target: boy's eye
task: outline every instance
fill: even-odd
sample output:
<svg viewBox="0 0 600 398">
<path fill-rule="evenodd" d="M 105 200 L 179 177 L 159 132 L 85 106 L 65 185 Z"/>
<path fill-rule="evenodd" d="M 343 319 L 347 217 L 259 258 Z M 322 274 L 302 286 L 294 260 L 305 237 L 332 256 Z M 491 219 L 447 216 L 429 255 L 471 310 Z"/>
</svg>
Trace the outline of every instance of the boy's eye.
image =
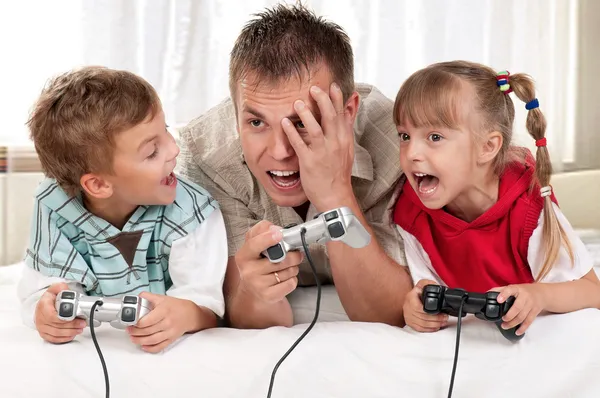
<svg viewBox="0 0 600 398">
<path fill-rule="evenodd" d="M 148 159 L 152 159 L 156 157 L 158 153 L 158 147 L 155 143 L 154 148 L 153 152 L 148 156 Z"/>
<path fill-rule="evenodd" d="M 253 127 L 260 127 L 262 125 L 262 121 L 255 119 L 253 120 L 251 120 L 250 123 Z"/>
<path fill-rule="evenodd" d="M 430 141 L 436 142 L 440 141 L 443 137 L 441 135 L 436 133 L 433 133 L 428 137 L 432 140 Z"/>
<path fill-rule="evenodd" d="M 408 141 L 410 140 L 410 136 L 406 133 L 399 133 L 400 140 L 403 141 Z"/>
</svg>

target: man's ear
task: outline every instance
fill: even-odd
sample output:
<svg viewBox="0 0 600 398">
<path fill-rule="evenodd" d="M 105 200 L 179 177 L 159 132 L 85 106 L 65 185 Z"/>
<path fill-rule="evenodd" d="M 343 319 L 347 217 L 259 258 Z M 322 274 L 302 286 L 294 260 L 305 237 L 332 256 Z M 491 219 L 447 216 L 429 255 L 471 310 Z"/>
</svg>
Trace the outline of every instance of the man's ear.
<svg viewBox="0 0 600 398">
<path fill-rule="evenodd" d="M 359 109 L 360 99 L 358 94 L 355 90 L 346 102 L 345 107 L 345 112 L 350 116 L 352 124 L 354 124 Z"/>
<path fill-rule="evenodd" d="M 492 131 L 485 136 L 479 151 L 478 159 L 478 163 L 482 165 L 493 161 L 502 147 L 503 143 L 503 137 L 501 133 L 497 131 Z"/>
<path fill-rule="evenodd" d="M 112 183 L 102 176 L 97 174 L 88 173 L 84 175 L 80 178 L 80 184 L 84 192 L 88 195 L 94 198 L 99 199 L 106 199 L 111 197 L 113 193 L 113 187 Z"/>
</svg>

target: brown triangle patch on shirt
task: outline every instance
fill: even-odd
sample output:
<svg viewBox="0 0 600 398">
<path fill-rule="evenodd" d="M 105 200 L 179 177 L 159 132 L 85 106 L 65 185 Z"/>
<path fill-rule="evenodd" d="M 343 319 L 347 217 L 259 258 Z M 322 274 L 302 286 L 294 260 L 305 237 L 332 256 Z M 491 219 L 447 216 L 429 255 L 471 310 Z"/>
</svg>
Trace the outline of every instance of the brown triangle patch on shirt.
<svg viewBox="0 0 600 398">
<path fill-rule="evenodd" d="M 138 231 L 130 232 L 123 232 L 107 240 L 110 243 L 118 250 L 130 268 L 132 268 L 136 250 L 139 244 L 141 238 L 143 234 L 143 230 Z"/>
</svg>

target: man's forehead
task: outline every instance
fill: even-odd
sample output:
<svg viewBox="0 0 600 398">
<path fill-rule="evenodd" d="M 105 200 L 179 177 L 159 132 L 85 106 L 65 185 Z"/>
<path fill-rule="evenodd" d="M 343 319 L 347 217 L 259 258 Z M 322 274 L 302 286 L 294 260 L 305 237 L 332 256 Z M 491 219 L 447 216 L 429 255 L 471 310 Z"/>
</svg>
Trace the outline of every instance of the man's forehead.
<svg viewBox="0 0 600 398">
<path fill-rule="evenodd" d="M 245 94 L 251 93 L 261 95 L 276 95 L 297 94 L 302 93 L 307 94 L 309 89 L 313 85 L 323 86 L 327 87 L 331 82 L 331 74 L 325 65 L 316 65 L 309 68 L 302 68 L 299 72 L 295 71 L 291 72 L 288 76 L 276 77 L 264 76 L 257 72 L 251 71 L 245 74 L 238 84 L 237 90 Z"/>
</svg>

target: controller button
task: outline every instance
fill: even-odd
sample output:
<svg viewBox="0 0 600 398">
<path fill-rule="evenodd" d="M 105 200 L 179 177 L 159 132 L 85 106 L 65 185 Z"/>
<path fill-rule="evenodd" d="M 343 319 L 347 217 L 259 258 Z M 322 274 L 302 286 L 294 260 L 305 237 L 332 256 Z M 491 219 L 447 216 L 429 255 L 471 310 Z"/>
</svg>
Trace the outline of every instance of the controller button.
<svg viewBox="0 0 600 398">
<path fill-rule="evenodd" d="M 329 235 L 334 239 L 342 237 L 345 233 L 345 230 L 341 222 L 338 221 L 328 225 L 328 227 Z"/>
<path fill-rule="evenodd" d="M 491 319 L 499 319 L 500 317 L 500 306 L 495 304 L 487 304 L 485 310 L 485 316 Z"/>
<path fill-rule="evenodd" d="M 71 291 L 64 291 L 61 293 L 61 297 L 64 299 L 75 299 L 75 293 Z"/>
<path fill-rule="evenodd" d="M 271 260 L 276 260 L 282 258 L 284 255 L 283 249 L 279 243 L 268 248 L 267 251 L 268 255 Z"/>
<path fill-rule="evenodd" d="M 60 304 L 59 311 L 59 316 L 65 318 L 69 318 L 73 315 L 74 305 L 68 302 L 64 302 Z"/>
<path fill-rule="evenodd" d="M 335 219 L 338 218 L 338 212 L 336 211 L 332 211 L 327 213 L 326 213 L 324 217 L 325 221 L 330 221 Z"/>
<path fill-rule="evenodd" d="M 123 301 L 123 303 L 128 304 L 137 304 L 137 296 L 124 296 Z"/>
<path fill-rule="evenodd" d="M 121 320 L 124 322 L 131 322 L 135 321 L 136 317 L 136 309 L 131 307 L 126 307 L 122 309 Z"/>
<path fill-rule="evenodd" d="M 437 311 L 438 307 L 438 299 L 436 298 L 426 297 L 424 303 L 424 309 L 426 312 L 429 311 Z"/>
</svg>

